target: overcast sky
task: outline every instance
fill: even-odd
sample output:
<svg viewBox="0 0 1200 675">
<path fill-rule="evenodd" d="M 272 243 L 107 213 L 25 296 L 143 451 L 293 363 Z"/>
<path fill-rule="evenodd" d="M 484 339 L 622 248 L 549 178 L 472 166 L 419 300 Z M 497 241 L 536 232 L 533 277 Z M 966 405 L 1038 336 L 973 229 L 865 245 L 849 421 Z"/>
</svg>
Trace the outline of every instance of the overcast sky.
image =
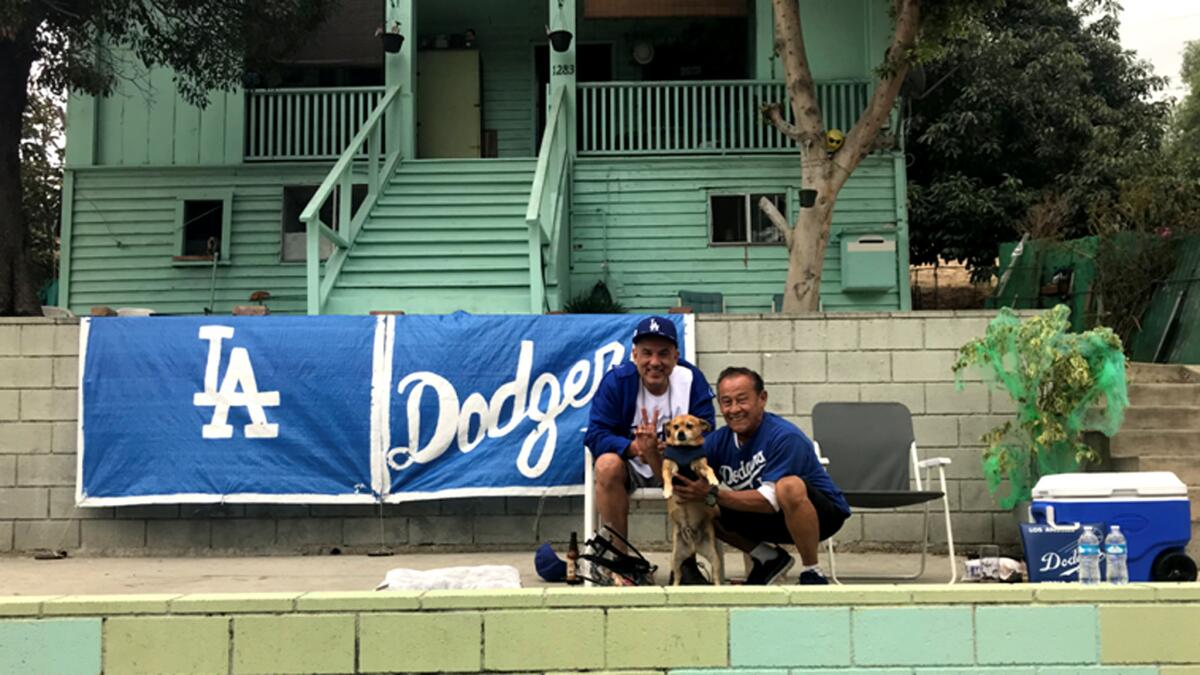
<svg viewBox="0 0 1200 675">
<path fill-rule="evenodd" d="M 1182 62 L 1182 51 L 1187 41 L 1200 40 L 1200 3 L 1195 0 L 1124 0 L 1121 21 L 1122 42 L 1125 47 L 1135 51 L 1143 58 L 1152 63 L 1156 74 L 1170 77 L 1168 94 L 1180 98 L 1187 92 L 1181 85 L 1179 73 Z"/>
</svg>

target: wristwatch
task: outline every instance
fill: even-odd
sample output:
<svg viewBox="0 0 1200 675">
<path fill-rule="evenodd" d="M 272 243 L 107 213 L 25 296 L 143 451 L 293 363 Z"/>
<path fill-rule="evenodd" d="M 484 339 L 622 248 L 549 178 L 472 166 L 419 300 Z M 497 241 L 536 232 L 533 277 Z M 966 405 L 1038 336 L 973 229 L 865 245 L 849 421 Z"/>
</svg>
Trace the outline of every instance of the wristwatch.
<svg viewBox="0 0 1200 675">
<path fill-rule="evenodd" d="M 718 487 L 714 485 L 709 488 L 704 501 L 706 506 L 713 507 L 717 505 L 717 501 Z"/>
</svg>

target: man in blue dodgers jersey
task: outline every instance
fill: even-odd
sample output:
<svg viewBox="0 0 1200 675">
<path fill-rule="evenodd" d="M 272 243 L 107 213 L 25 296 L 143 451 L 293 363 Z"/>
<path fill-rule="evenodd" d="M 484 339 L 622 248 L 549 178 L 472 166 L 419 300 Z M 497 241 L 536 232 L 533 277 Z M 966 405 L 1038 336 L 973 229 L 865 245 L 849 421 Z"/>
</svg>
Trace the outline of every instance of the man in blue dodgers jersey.
<svg viewBox="0 0 1200 675">
<path fill-rule="evenodd" d="M 596 506 L 603 521 L 623 536 L 627 535 L 629 492 L 638 487 L 661 486 L 661 466 L 665 444 L 660 437 L 663 423 L 680 414 L 692 414 L 715 426 L 715 414 L 710 386 L 700 369 L 680 358 L 675 325 L 667 318 L 652 316 L 638 322 L 633 336 L 632 363 L 626 361 L 605 374 L 592 401 L 585 441 L 594 458 Z"/>
<path fill-rule="evenodd" d="M 787 572 L 794 562 L 790 554 L 770 543 L 794 543 L 803 562 L 799 584 L 828 584 L 818 566 L 818 543 L 837 532 L 851 512 L 846 500 L 821 465 L 810 440 L 798 427 L 774 414 L 765 412 L 767 396 L 760 374 L 746 368 L 726 367 L 718 379 L 718 401 L 726 426 L 707 435 L 705 445 L 708 461 L 727 490 L 716 490 L 703 481 L 678 478 L 675 493 L 685 500 L 704 500 L 709 506 L 718 506 L 717 533 L 721 539 L 750 554 L 753 562 L 746 584 L 768 584 Z"/>
</svg>

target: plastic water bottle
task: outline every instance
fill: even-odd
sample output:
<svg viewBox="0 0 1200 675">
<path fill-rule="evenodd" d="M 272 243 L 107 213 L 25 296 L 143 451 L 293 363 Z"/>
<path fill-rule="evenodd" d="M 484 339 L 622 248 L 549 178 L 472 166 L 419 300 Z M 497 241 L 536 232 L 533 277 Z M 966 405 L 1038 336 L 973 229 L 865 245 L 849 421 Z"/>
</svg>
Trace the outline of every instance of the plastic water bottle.
<svg viewBox="0 0 1200 675">
<path fill-rule="evenodd" d="M 1101 583 L 1100 565 L 1100 541 L 1098 536 L 1091 526 L 1084 526 L 1083 531 L 1078 540 L 1077 549 L 1078 571 L 1078 582 L 1087 585 L 1095 585 Z"/>
<path fill-rule="evenodd" d="M 1107 581 L 1112 584 L 1129 584 L 1129 578 L 1127 564 L 1127 542 L 1118 525 L 1113 525 L 1104 542 L 1104 549 L 1106 561 L 1106 567 Z"/>
</svg>

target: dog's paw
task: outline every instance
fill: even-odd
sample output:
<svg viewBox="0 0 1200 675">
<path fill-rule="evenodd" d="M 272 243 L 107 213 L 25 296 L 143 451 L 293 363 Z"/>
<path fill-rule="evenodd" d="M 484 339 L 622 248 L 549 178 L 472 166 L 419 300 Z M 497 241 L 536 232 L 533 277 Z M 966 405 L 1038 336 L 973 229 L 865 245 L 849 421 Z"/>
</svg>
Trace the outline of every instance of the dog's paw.
<svg viewBox="0 0 1200 675">
<path fill-rule="evenodd" d="M 664 498 L 669 499 L 673 496 L 673 490 L 671 484 L 667 483 L 663 488 L 663 492 Z"/>
</svg>

